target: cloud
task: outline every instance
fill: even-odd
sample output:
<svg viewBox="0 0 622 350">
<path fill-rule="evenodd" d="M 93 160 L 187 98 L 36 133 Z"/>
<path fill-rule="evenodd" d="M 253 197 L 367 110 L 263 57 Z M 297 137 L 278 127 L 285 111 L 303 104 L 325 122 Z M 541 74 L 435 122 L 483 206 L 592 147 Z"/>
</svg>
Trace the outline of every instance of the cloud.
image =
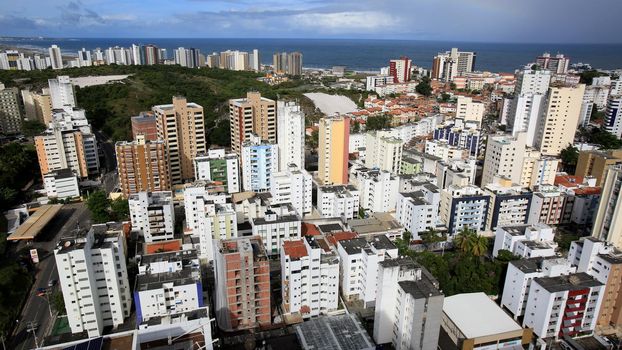
<svg viewBox="0 0 622 350">
<path fill-rule="evenodd" d="M 389 30 L 399 25 L 400 19 L 388 14 L 380 12 L 364 11 L 366 12 L 345 12 L 327 13 L 297 14 L 291 17 L 288 21 L 290 26 L 300 26 L 323 32 L 330 32 L 334 33 L 345 32 L 350 33 L 357 30 L 369 31 L 384 30 Z"/>
<path fill-rule="evenodd" d="M 59 7 L 60 11 L 60 16 L 63 23 L 61 24 L 82 25 L 97 25 L 104 24 L 105 20 L 97 13 L 91 9 L 85 7 L 80 0 L 71 1 L 67 4 Z"/>
</svg>

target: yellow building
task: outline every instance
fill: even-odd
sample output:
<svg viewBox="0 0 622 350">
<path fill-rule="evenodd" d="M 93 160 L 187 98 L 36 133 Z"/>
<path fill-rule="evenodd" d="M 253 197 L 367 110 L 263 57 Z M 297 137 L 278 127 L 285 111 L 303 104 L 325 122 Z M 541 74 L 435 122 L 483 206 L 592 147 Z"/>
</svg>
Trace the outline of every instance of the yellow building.
<svg viewBox="0 0 622 350">
<path fill-rule="evenodd" d="M 597 181 L 596 185 L 599 186 L 604 182 L 607 169 L 609 166 L 622 163 L 622 149 L 617 150 L 601 151 L 592 150 L 590 151 L 580 151 L 576 169 L 575 175 L 583 177 L 591 176 L 595 177 Z"/>
<path fill-rule="evenodd" d="M 338 116 L 328 117 L 320 119 L 319 124 L 318 152 L 318 179 L 324 185 L 343 185 L 348 183 L 348 167 L 349 147 L 350 117 Z"/>
<path fill-rule="evenodd" d="M 536 138 L 535 142 L 542 155 L 554 156 L 558 156 L 562 150 L 573 143 L 580 115 L 585 87 L 582 83 L 575 86 L 553 86 L 549 88 L 548 96 L 542 117 L 539 122 L 536 132 Z"/>
<path fill-rule="evenodd" d="M 241 145 L 244 141 L 248 140 L 252 134 L 258 135 L 262 141 L 273 143 L 277 143 L 276 118 L 276 101 L 262 97 L 259 92 L 248 92 L 246 98 L 237 99 L 233 99 L 229 101 L 231 139 L 231 147 L 234 152 L 241 156 Z"/>
<path fill-rule="evenodd" d="M 622 183 L 622 164 L 608 167 L 605 178 L 601 186 L 602 189 L 600 201 L 593 228 L 592 236 L 603 241 L 610 243 L 617 248 L 622 250 L 622 195 L 621 191 Z"/>
<path fill-rule="evenodd" d="M 172 184 L 178 184 L 189 181 L 194 180 L 194 165 L 193 161 L 198 153 L 205 153 L 207 149 L 203 112 L 203 107 L 195 103 L 188 103 L 185 97 L 175 96 L 172 104 L 152 106 L 152 109 L 156 117 L 156 126 L 158 139 L 163 139 L 166 143 L 169 156 L 170 178 Z"/>
</svg>

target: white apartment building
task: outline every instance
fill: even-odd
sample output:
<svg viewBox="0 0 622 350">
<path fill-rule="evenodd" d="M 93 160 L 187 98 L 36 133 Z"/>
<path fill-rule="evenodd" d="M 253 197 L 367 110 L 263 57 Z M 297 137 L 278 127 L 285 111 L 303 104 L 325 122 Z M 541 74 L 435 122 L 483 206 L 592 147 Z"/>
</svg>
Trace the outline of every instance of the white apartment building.
<svg viewBox="0 0 622 350">
<path fill-rule="evenodd" d="M 249 141 L 245 141 L 242 145 L 242 161 L 243 187 L 245 191 L 262 192 L 270 191 L 272 174 L 279 170 L 279 157 L 278 146 L 273 143 L 264 142 L 260 140 L 259 136 L 253 134 Z"/>
<path fill-rule="evenodd" d="M 277 142 L 279 150 L 279 167 L 282 171 L 286 169 L 289 164 L 295 164 L 301 169 L 305 170 L 305 116 L 299 105 L 294 102 L 289 102 L 277 101 Z"/>
<path fill-rule="evenodd" d="M 56 45 L 52 45 L 48 50 L 49 55 L 52 69 L 62 69 L 63 67 L 63 61 L 62 59 L 61 48 Z"/>
<path fill-rule="evenodd" d="M 225 153 L 225 149 L 209 149 L 207 154 L 197 154 L 193 161 L 196 180 L 205 180 L 218 182 L 222 182 L 228 194 L 240 192 L 239 165 L 239 160 L 237 154 L 233 153 Z"/>
<path fill-rule="evenodd" d="M 523 158 L 525 151 L 525 133 L 520 133 L 515 137 L 511 137 L 507 135 L 489 137 L 487 142 L 481 186 L 484 187 L 489 184 L 493 183 L 496 177 L 501 177 L 509 179 L 513 184 L 520 184 L 522 179 Z"/>
<path fill-rule="evenodd" d="M 436 165 L 434 173 L 436 174 L 436 184 L 440 189 L 445 189 L 452 185 L 461 186 L 474 185 L 477 169 L 477 158 L 471 157 L 464 160 L 458 160 L 440 161 L 436 162 Z"/>
<path fill-rule="evenodd" d="M 576 273 L 574 274 L 551 277 L 539 277 L 532 280 L 524 313 L 523 326 L 532 328 L 535 334 L 541 338 L 553 338 L 556 340 L 568 336 L 572 337 L 582 335 L 592 334 L 596 325 L 598 315 L 605 292 L 604 284 L 598 281 L 586 273 Z"/>
<path fill-rule="evenodd" d="M 446 161 L 457 160 L 461 160 L 466 158 L 469 154 L 467 150 L 463 148 L 457 147 L 449 144 L 447 140 L 427 140 L 425 143 L 425 153 L 432 156 L 437 157 L 441 160 Z"/>
<path fill-rule="evenodd" d="M 532 192 L 517 185 L 513 184 L 507 180 L 502 179 L 497 182 L 492 183 L 484 187 L 485 193 L 490 195 L 490 201 L 487 222 L 487 227 L 494 231 L 497 227 L 518 225 L 527 223 L 529 218 L 529 209 L 532 197 Z"/>
<path fill-rule="evenodd" d="M 375 76 L 370 76 L 366 77 L 366 90 L 369 91 L 377 91 L 377 88 L 381 86 L 385 86 L 385 85 L 394 83 L 394 77 L 390 75 L 377 75 Z"/>
<path fill-rule="evenodd" d="M 486 107 L 485 104 L 479 101 L 475 101 L 470 97 L 458 96 L 456 104 L 456 119 L 461 119 L 466 123 L 471 122 L 476 123 L 479 127 L 483 119 Z"/>
<path fill-rule="evenodd" d="M 234 238 L 238 236 L 237 225 L 237 217 L 235 209 L 231 203 L 227 203 L 228 196 L 224 194 L 213 194 L 209 193 L 209 184 L 203 181 L 198 181 L 184 189 L 184 203 L 186 223 L 185 233 L 189 234 L 199 239 L 199 244 L 198 248 L 199 256 L 202 260 L 212 261 L 214 258 L 214 241 L 217 240 Z"/>
<path fill-rule="evenodd" d="M 359 190 L 359 206 L 365 210 L 373 212 L 391 212 L 395 210 L 399 185 L 399 178 L 387 171 L 358 167 L 356 165 L 351 168 L 350 181 Z"/>
<path fill-rule="evenodd" d="M 543 277 L 553 277 L 563 275 L 568 275 L 576 272 L 576 268 L 572 266 L 565 258 L 548 258 L 536 257 L 538 258 L 521 259 L 508 262 L 508 268 L 504 284 L 501 305 L 513 315 L 514 319 L 524 315 L 525 310 L 532 282 L 534 278 Z"/>
<path fill-rule="evenodd" d="M 65 109 L 65 107 L 74 108 L 76 107 L 76 100 L 74 94 L 73 85 L 70 80 L 69 76 L 59 76 L 55 79 L 48 79 L 49 89 L 53 109 Z"/>
<path fill-rule="evenodd" d="M 354 218 L 358 216 L 360 198 L 359 191 L 352 185 L 336 185 L 332 186 L 317 186 L 317 208 L 321 216 L 327 218 L 340 217 L 346 220 Z"/>
<path fill-rule="evenodd" d="M 89 231 L 62 238 L 55 249 L 54 254 L 61 288 L 67 314 L 67 320 L 73 334 L 86 331 L 89 337 L 97 337 L 103 334 L 104 327 L 111 326 L 115 327 L 123 324 L 125 318 L 129 317 L 132 300 L 126 265 L 126 252 L 125 239 L 120 225 L 98 224 L 91 227 Z"/>
<path fill-rule="evenodd" d="M 358 160 L 364 161 L 366 154 L 366 145 L 367 133 L 354 133 L 349 135 L 348 141 L 349 143 L 349 153 L 358 153 L 359 157 Z"/>
<path fill-rule="evenodd" d="M 595 262 L 599 254 L 600 255 L 604 255 L 611 254 L 616 252 L 616 248 L 612 245 L 606 242 L 593 237 L 585 237 L 580 240 L 572 242 L 568 252 L 568 260 L 572 265 L 577 267 L 577 272 L 585 272 L 594 275 L 594 268 L 600 268 L 595 266 Z"/>
<path fill-rule="evenodd" d="M 271 204 L 279 204 L 290 203 L 301 217 L 312 213 L 312 175 L 305 170 L 300 168 L 291 162 L 279 172 L 272 174 L 270 193 L 272 195 Z"/>
<path fill-rule="evenodd" d="M 373 306 L 376 301 L 378 281 L 379 262 L 398 257 L 398 251 L 396 246 L 384 235 L 376 235 L 369 241 L 364 238 L 355 238 L 347 240 L 339 240 L 337 247 L 340 260 L 340 283 L 342 296 L 347 300 L 358 300 L 362 302 L 365 307 Z"/>
<path fill-rule="evenodd" d="M 547 156 L 542 156 L 540 152 L 534 149 L 527 148 L 524 154 L 520 186 L 534 190 L 543 185 L 553 185 L 555 181 L 555 177 L 559 166 L 560 160 L 559 158 Z"/>
<path fill-rule="evenodd" d="M 339 297 L 339 256 L 334 252 L 330 251 L 326 252 L 318 243 L 314 236 L 306 236 L 301 239 L 283 241 L 280 253 L 283 309 L 284 314 L 297 314 L 305 318 L 314 317 L 337 310 Z"/>
<path fill-rule="evenodd" d="M 526 133 L 526 145 L 533 146 L 538 122 L 546 99 L 546 95 L 551 81 L 551 72 L 547 70 L 533 70 L 529 67 L 521 71 L 517 78 L 515 92 L 515 96 L 511 101 L 509 108 L 508 124 L 512 131 L 512 135 L 516 137 L 518 133 Z"/>
<path fill-rule="evenodd" d="M 552 227 L 542 223 L 538 223 L 530 225 L 520 225 L 497 227 L 495 234 L 495 239 L 493 251 L 493 257 L 497 257 L 500 250 L 506 250 L 522 258 L 527 258 L 553 256 L 555 254 L 554 249 L 558 246 L 554 241 L 554 232 Z M 541 251 L 535 250 L 531 253 L 523 250 L 526 242 L 533 242 L 545 246 Z"/>
<path fill-rule="evenodd" d="M 134 293 L 134 299 L 136 306 L 137 325 L 148 321 L 152 318 L 170 316 L 199 309 L 204 306 L 200 267 L 196 251 L 192 250 L 179 251 L 151 254 L 142 256 L 139 263 L 139 271 L 136 277 L 136 287 Z"/>
<path fill-rule="evenodd" d="M 44 186 L 47 198 L 53 198 L 61 199 L 81 197 L 79 189 L 78 180 L 74 173 L 68 169 L 63 169 L 51 172 L 43 176 Z"/>
<path fill-rule="evenodd" d="M 486 230 L 486 220 L 489 207 L 490 196 L 485 194 L 479 187 L 470 185 L 468 186 L 453 186 L 453 185 L 441 191 L 440 212 L 440 218 L 447 226 L 449 235 L 454 235 L 464 228 L 470 228 L 480 232 Z"/>
<path fill-rule="evenodd" d="M 252 235 L 261 237 L 264 246 L 268 255 L 278 255 L 280 250 L 283 240 L 300 239 L 301 235 L 301 218 L 290 204 L 284 204 L 282 205 L 273 205 L 267 208 L 261 217 L 253 218 L 250 221 L 252 229 Z"/>
<path fill-rule="evenodd" d="M 426 183 L 419 186 L 412 192 L 399 192 L 397 196 L 397 202 L 395 215 L 396 219 L 402 226 L 412 234 L 412 239 L 419 240 L 419 233 L 423 232 L 427 230 L 436 228 L 438 221 L 438 214 L 440 203 L 440 192 L 437 186 L 430 183 Z"/>
<path fill-rule="evenodd" d="M 401 167 L 402 149 L 404 141 L 396 137 L 386 136 L 384 131 L 373 131 L 367 133 L 365 145 L 366 149 L 365 160 L 365 165 L 369 168 L 378 168 L 382 170 L 390 172 L 394 174 L 398 174 Z"/>
<path fill-rule="evenodd" d="M 375 310 L 373 337 L 377 344 L 391 343 L 394 349 L 399 350 L 422 349 L 437 349 L 438 343 L 444 295 L 439 291 L 439 284 L 428 271 L 416 264 L 409 258 L 397 258 L 383 261 L 379 263 L 378 282 Z"/>
<path fill-rule="evenodd" d="M 174 235 L 175 214 L 174 213 L 172 192 L 168 191 L 160 191 L 158 192 L 140 192 L 129 196 L 128 199 L 132 228 L 141 232 L 146 242 L 152 242 L 163 241 L 173 239 Z"/>
</svg>

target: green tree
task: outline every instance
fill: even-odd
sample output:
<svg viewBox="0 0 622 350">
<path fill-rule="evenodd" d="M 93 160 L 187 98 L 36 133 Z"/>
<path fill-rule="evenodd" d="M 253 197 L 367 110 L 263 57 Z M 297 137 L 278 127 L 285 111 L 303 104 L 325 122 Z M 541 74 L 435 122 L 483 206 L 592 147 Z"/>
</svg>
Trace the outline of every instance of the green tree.
<svg viewBox="0 0 622 350">
<path fill-rule="evenodd" d="M 485 236 L 478 235 L 476 231 L 470 228 L 465 227 L 458 233 L 454 239 L 454 244 L 461 252 L 465 254 L 469 254 L 475 256 L 482 256 L 486 254 L 488 247 L 488 240 Z"/>
<path fill-rule="evenodd" d="M 574 173 L 578 161 L 579 153 L 577 148 L 571 145 L 562 150 L 560 154 L 561 159 L 565 170 L 570 173 Z"/>
<path fill-rule="evenodd" d="M 442 93 L 440 98 L 440 102 L 443 102 L 444 103 L 449 101 L 451 97 L 450 95 L 446 93 Z"/>
<path fill-rule="evenodd" d="M 210 143 L 221 146 L 230 146 L 231 141 L 230 134 L 230 126 L 229 122 L 225 120 L 220 120 L 217 125 L 209 134 L 209 139 Z"/>
<path fill-rule="evenodd" d="M 432 93 L 432 88 L 430 84 L 430 78 L 426 77 L 423 77 L 421 81 L 419 83 L 415 88 L 416 92 L 424 96 L 430 96 Z"/>
<path fill-rule="evenodd" d="M 112 214 L 112 218 L 116 221 L 123 221 L 129 219 L 129 207 L 128 200 L 120 198 L 110 201 L 110 205 Z"/>
<path fill-rule="evenodd" d="M 361 129 L 360 124 L 358 121 L 354 121 L 352 125 L 352 133 L 359 133 Z"/>
<path fill-rule="evenodd" d="M 622 147 L 622 140 L 619 139 L 614 135 L 603 129 L 599 128 L 594 128 L 588 135 L 588 142 L 600 145 L 605 149 L 617 149 Z"/>
<path fill-rule="evenodd" d="M 26 120 L 22 122 L 22 132 L 25 136 L 29 137 L 33 137 L 43 132 L 46 128 L 45 124 L 41 123 L 40 121 L 32 120 Z"/>
<path fill-rule="evenodd" d="M 93 221 L 96 223 L 104 223 L 110 221 L 112 218 L 109 209 L 111 205 L 111 202 L 105 192 L 100 190 L 93 193 L 88 197 L 87 202 L 87 207 L 91 212 Z"/>
<path fill-rule="evenodd" d="M 498 251 L 496 259 L 499 261 L 503 262 L 507 262 L 520 259 L 520 257 L 515 255 L 511 252 L 508 250 L 502 249 Z"/>
<path fill-rule="evenodd" d="M 368 117 L 366 121 L 366 130 L 370 131 L 373 130 L 381 130 L 387 128 L 389 128 L 391 124 L 391 117 L 385 114 L 381 115 Z"/>
<path fill-rule="evenodd" d="M 62 315 L 66 314 L 64 299 L 62 294 L 63 293 L 58 291 L 53 293 L 49 296 L 49 302 L 51 303 L 51 307 L 60 315 Z"/>
</svg>

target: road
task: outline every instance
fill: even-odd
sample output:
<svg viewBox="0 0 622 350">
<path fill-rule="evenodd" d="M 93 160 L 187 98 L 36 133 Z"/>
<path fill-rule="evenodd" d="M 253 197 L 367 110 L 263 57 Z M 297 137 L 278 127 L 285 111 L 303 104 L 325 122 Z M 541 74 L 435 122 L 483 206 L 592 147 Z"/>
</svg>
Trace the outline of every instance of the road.
<svg viewBox="0 0 622 350">
<path fill-rule="evenodd" d="M 40 347 L 44 337 L 53 325 L 50 319 L 49 307 L 45 298 L 36 295 L 37 288 L 46 288 L 51 279 L 59 280 L 54 259 L 53 251 L 59 239 L 75 230 L 78 223 L 83 230 L 91 226 L 90 213 L 83 203 L 65 205 L 56 217 L 29 248 L 37 248 L 40 252 L 40 261 L 36 268 L 35 281 L 19 319 L 19 324 L 14 331 L 14 335 L 6 349 L 31 349 L 35 348 L 34 338 L 32 334 L 27 332 L 29 322 L 35 322 L 39 324 L 35 333 Z M 59 290 L 58 282 L 54 289 Z M 23 247 L 17 246 L 18 251 Z M 26 243 L 18 243 L 22 246 Z"/>
<path fill-rule="evenodd" d="M 95 134 L 98 141 L 98 145 L 104 154 L 105 158 L 105 163 L 100 166 L 102 174 L 101 180 L 103 189 L 108 193 L 113 192 L 118 187 L 117 182 L 118 182 L 117 167 L 115 151 L 112 141 L 99 131 L 94 131 Z"/>
</svg>

